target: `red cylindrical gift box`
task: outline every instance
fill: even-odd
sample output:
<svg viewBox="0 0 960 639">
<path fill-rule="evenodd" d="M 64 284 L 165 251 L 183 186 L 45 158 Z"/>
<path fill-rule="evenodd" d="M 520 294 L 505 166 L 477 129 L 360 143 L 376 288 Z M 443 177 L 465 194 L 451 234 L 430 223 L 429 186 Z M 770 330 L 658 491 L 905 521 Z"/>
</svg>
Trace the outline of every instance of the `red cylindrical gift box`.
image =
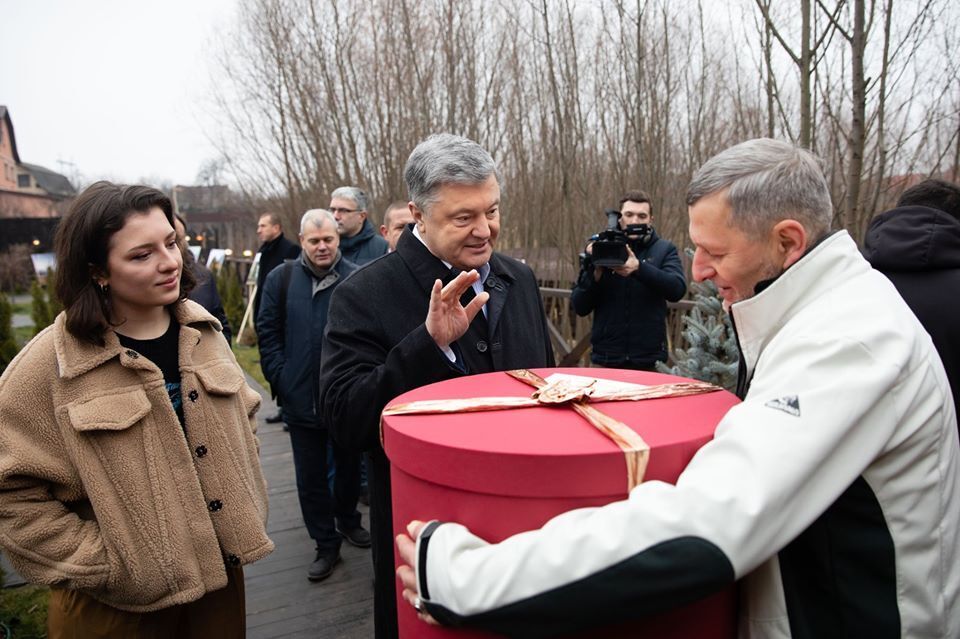
<svg viewBox="0 0 960 639">
<path fill-rule="evenodd" d="M 597 506 L 627 498 L 626 466 L 623 452 L 567 405 L 452 414 L 387 415 L 383 421 L 384 448 L 392 464 L 394 534 L 404 531 L 410 519 L 461 522 L 482 538 L 494 543 L 519 532 L 539 528 L 552 517 L 575 508 Z M 726 391 L 639 401 L 591 402 L 594 407 L 633 428 L 651 448 L 645 479 L 674 483 L 696 451 L 712 438 L 717 422 L 739 400 Z M 733 587 L 691 605 L 643 618 L 629 624 L 597 628 L 578 636 L 595 638 L 636 637 L 727 639 L 736 636 L 736 599 Z M 535 390 L 502 372 L 453 379 L 416 389 L 395 399 L 391 405 L 423 400 L 524 396 Z M 489 637 L 486 633 L 428 626 L 419 620 L 397 591 L 401 639 Z M 542 378 L 556 372 L 648 385 L 690 380 L 667 375 L 615 369 L 537 369 Z"/>
</svg>

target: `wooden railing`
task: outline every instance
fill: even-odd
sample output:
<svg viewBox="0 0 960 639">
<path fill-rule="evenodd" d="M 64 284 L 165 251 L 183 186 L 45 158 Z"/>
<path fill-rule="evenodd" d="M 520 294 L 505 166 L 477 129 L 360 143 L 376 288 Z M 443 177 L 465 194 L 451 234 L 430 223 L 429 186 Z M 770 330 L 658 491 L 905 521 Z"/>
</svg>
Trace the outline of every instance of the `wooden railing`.
<svg viewBox="0 0 960 639">
<path fill-rule="evenodd" d="M 540 291 L 543 298 L 549 330 L 556 355 L 557 365 L 565 367 L 590 366 L 589 360 L 586 356 L 590 347 L 590 332 L 592 324 L 592 315 L 585 317 L 578 317 L 574 311 L 570 302 L 571 289 L 540 287 Z M 682 316 L 695 306 L 693 300 L 682 300 L 678 302 L 668 302 L 667 330 L 668 350 L 672 357 L 673 348 L 679 344 L 683 345 L 682 330 Z"/>
</svg>

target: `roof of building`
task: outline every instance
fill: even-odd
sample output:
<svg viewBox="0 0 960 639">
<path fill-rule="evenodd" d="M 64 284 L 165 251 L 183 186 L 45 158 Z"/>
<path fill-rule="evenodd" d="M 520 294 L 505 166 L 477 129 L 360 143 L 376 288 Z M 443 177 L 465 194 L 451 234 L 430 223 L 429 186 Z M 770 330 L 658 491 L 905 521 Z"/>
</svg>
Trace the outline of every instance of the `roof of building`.
<svg viewBox="0 0 960 639">
<path fill-rule="evenodd" d="M 57 197 L 71 197 L 76 195 L 76 190 L 70 182 L 68 178 L 60 174 L 38 165 L 20 162 L 20 166 L 28 170 L 33 176 L 39 187 L 51 195 Z"/>
<path fill-rule="evenodd" d="M 235 203 L 236 198 L 230 191 L 229 187 L 225 185 L 211 185 L 193 186 L 175 185 L 178 207 L 181 212 L 188 214 L 194 212 L 210 212 L 232 207 Z"/>
<path fill-rule="evenodd" d="M 3 105 L 0 105 L 0 120 L 6 120 L 11 142 L 11 146 L 13 154 L 14 162 L 21 163 L 17 149 L 13 125 L 7 107 Z"/>
</svg>

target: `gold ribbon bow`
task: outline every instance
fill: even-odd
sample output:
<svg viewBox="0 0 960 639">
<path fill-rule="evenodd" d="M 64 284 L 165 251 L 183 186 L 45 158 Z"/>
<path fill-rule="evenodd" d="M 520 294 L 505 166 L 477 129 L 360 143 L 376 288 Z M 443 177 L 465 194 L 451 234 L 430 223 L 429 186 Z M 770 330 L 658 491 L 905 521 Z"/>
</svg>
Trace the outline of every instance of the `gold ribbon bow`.
<svg viewBox="0 0 960 639">
<path fill-rule="evenodd" d="M 597 379 L 576 380 L 565 378 L 550 383 L 528 369 L 505 371 L 511 376 L 538 389 L 529 397 L 496 397 L 419 401 L 395 405 L 385 409 L 381 415 L 438 414 L 487 411 L 531 407 L 555 404 L 568 404 L 594 427 L 614 442 L 624 454 L 627 470 L 627 493 L 643 480 L 649 458 L 649 447 L 642 437 L 625 424 L 603 413 L 587 403 L 591 401 L 631 401 L 698 394 L 718 391 L 722 388 L 703 382 L 683 382 L 605 391 L 597 390 Z"/>
</svg>

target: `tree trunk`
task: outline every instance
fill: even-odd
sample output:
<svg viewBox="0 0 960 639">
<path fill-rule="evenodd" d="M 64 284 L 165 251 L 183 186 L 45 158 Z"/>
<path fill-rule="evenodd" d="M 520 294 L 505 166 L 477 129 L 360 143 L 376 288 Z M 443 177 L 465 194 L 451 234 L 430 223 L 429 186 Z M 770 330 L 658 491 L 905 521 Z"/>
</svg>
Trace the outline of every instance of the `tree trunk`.
<svg viewBox="0 0 960 639">
<path fill-rule="evenodd" d="M 844 227 L 851 228 L 858 225 L 860 214 L 860 195 L 864 148 L 865 128 L 866 85 L 864 77 L 864 65 L 865 33 L 864 28 L 865 0 L 853 0 L 854 20 L 851 42 L 851 66 L 852 100 L 851 126 L 849 140 L 849 156 L 848 187 L 844 218 Z"/>
</svg>

